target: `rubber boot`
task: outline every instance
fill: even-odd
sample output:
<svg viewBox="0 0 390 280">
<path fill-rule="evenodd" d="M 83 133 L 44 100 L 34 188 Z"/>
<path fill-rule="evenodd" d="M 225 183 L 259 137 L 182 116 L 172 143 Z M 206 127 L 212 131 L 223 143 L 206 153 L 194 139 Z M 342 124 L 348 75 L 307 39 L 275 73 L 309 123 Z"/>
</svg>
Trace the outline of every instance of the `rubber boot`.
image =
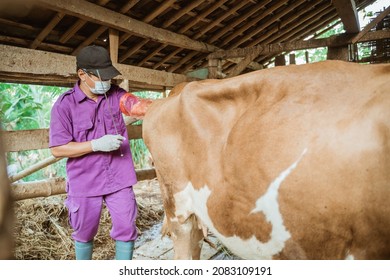
<svg viewBox="0 0 390 280">
<path fill-rule="evenodd" d="M 121 241 L 116 241 L 115 244 L 115 259 L 118 260 L 131 260 L 133 256 L 134 242 L 134 241 L 125 242 Z"/>
<path fill-rule="evenodd" d="M 75 241 L 75 248 L 76 260 L 90 260 L 92 259 L 93 247 L 93 241 L 87 242 L 83 242 Z"/>
</svg>

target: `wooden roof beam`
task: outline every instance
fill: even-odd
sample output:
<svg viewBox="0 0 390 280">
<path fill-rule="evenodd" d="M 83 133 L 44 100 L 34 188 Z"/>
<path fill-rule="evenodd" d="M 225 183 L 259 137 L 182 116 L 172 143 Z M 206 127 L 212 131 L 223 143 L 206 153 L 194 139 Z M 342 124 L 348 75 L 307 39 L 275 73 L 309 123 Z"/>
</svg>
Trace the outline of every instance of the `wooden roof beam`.
<svg viewBox="0 0 390 280">
<path fill-rule="evenodd" d="M 273 16 L 267 21 L 253 31 L 245 35 L 232 45 L 231 44 L 230 48 L 236 48 L 238 47 L 245 42 L 246 42 L 251 38 L 252 38 L 257 34 L 263 31 L 272 24 L 279 20 L 284 16 L 292 11 L 299 6 L 305 2 L 305 0 L 300 0 L 302 1 L 297 1 L 294 3 L 285 7 L 283 10 Z M 276 6 L 274 6 L 274 10 L 281 7 L 284 3 L 283 1 Z M 267 34 L 271 34 L 275 32 L 272 32 L 268 31 Z M 276 30 L 276 34 L 277 32 L 279 30 Z"/>
<path fill-rule="evenodd" d="M 156 9 L 146 16 L 143 20 L 143 22 L 148 23 L 149 23 L 173 4 L 176 0 L 168 0 L 170 1 L 166 1 L 159 5 Z M 126 53 L 121 56 L 120 61 L 121 62 L 123 62 L 129 57 L 135 53 L 139 50 L 146 44 L 151 40 L 147 38 L 140 41 L 126 52 Z M 126 40 L 132 35 L 128 34 L 125 34 L 122 39 L 126 39 Z"/>
<path fill-rule="evenodd" d="M 279 8 L 287 4 L 285 1 L 279 1 L 279 2 L 272 6 L 266 9 L 260 16 L 256 17 L 249 21 L 238 29 L 234 31 L 234 32 L 224 39 L 221 45 L 225 47 L 234 39 L 235 39 L 239 36 L 240 36 L 249 28 L 255 25 L 263 19 L 270 15 L 273 12 Z M 263 30 L 259 30 L 260 33 Z M 230 48 L 234 48 L 234 45 L 233 47 Z"/>
<path fill-rule="evenodd" d="M 31 49 L 36 49 L 39 45 L 53 29 L 61 20 L 65 15 L 64 13 L 60 12 L 58 13 L 56 13 L 56 14 L 45 28 L 43 29 L 32 43 L 30 46 Z"/>
<path fill-rule="evenodd" d="M 213 21 L 200 31 L 192 38 L 195 39 L 199 39 L 202 35 L 206 33 L 211 29 L 233 14 L 238 10 L 245 6 L 248 3 L 244 1 L 241 1 L 240 4 L 239 4 L 235 6 L 218 18 L 214 19 Z"/>
<path fill-rule="evenodd" d="M 153 11 L 143 19 L 143 22 L 149 23 L 158 16 L 160 15 L 170 7 L 176 0 L 168 0 L 164 1 Z"/>
<path fill-rule="evenodd" d="M 332 2 L 337 11 L 337 12 L 341 19 L 344 25 L 344 27 L 347 33 L 356 33 L 360 31 L 360 27 L 358 15 L 355 2 L 354 0 L 333 0 Z"/>
<path fill-rule="evenodd" d="M 193 40 L 186 36 L 182 35 L 166 30 L 152 26 L 141 21 L 136 20 L 124 15 L 96 5 L 84 0 L 70 0 L 66 1 L 58 0 L 37 0 L 38 3 L 48 8 L 62 12 L 100 24 L 128 33 L 133 33 L 142 37 L 152 39 L 159 42 L 170 44 L 179 47 L 195 50 L 202 52 L 210 52 L 218 50 L 218 48 L 214 46 Z"/>
<path fill-rule="evenodd" d="M 219 6 L 228 0 L 223 0 L 221 1 L 217 1 L 210 7 L 205 11 L 195 18 L 187 22 L 187 23 L 177 32 L 181 34 L 185 32 L 202 19 L 218 8 L 221 7 Z M 153 69 L 156 69 L 168 61 L 177 54 L 181 51 L 185 49 L 183 48 L 178 48 L 178 49 L 171 53 L 163 59 L 158 63 L 154 65 Z M 188 54 L 189 55 L 192 53 Z"/>
<path fill-rule="evenodd" d="M 326 21 L 325 22 L 317 23 L 313 25 L 307 26 L 301 30 L 297 35 L 294 31 L 292 36 L 292 34 L 291 34 L 287 31 L 283 33 L 283 35 L 276 40 L 267 40 L 267 44 L 270 44 L 277 43 L 283 40 L 288 40 L 289 37 L 291 41 L 298 40 L 296 39 L 304 40 L 301 38 L 306 38 L 307 36 L 312 34 L 315 30 L 318 30 L 318 28 L 324 27 L 336 20 L 337 20 L 338 16 L 336 12 L 334 10 L 334 16 L 330 18 Z M 263 64 L 272 59 L 277 53 L 270 53 L 270 54 L 263 56 L 259 57 L 257 61 L 262 64 Z"/>
<path fill-rule="evenodd" d="M 296 41 L 283 43 L 265 44 L 259 45 L 252 47 L 234 49 L 226 51 L 218 51 L 209 55 L 208 58 L 211 59 L 225 59 L 239 57 L 243 57 L 254 52 L 259 52 L 259 54 L 263 54 L 276 53 L 297 50 L 315 48 L 330 46 L 333 47 L 342 46 L 351 43 L 354 34 L 342 34 L 340 35 L 335 35 L 328 38 L 307 40 L 305 41 Z M 359 42 L 390 38 L 390 33 L 386 31 L 376 31 L 374 32 L 370 32 L 363 36 Z"/>
<path fill-rule="evenodd" d="M 197 7 L 205 1 L 206 0 L 198 0 L 196 1 L 195 1 L 185 7 L 182 8 L 178 10 L 178 12 L 174 15 L 167 21 L 162 25 L 163 28 L 167 28 L 184 15 L 191 11 L 192 10 Z"/>
<path fill-rule="evenodd" d="M 235 27 L 244 21 L 248 20 L 251 16 L 260 10 L 265 8 L 265 6 L 269 3 L 273 1 L 271 0 L 267 0 L 269 1 L 263 2 L 250 9 L 245 13 L 236 19 L 219 31 L 208 40 L 208 43 L 212 44 L 213 43 L 227 33 L 232 31 Z"/>
<path fill-rule="evenodd" d="M 162 28 L 167 28 L 169 26 L 184 15 L 186 14 L 204 2 L 206 0 L 198 0 L 193 2 L 189 5 L 185 7 L 180 10 L 178 10 L 178 12 L 162 25 L 164 27 Z M 166 44 L 162 44 L 158 47 L 141 61 L 136 65 L 141 66 L 150 59 L 158 53 L 163 49 L 169 45 Z M 164 63 L 160 63 L 157 68 Z"/>
<path fill-rule="evenodd" d="M 101 34 L 107 30 L 107 27 L 103 26 L 101 26 L 81 44 L 74 50 L 72 54 L 77 54 L 81 48 L 82 48 L 90 44 L 98 38 Z M 123 6 L 120 10 L 120 13 L 123 14 L 127 13 L 133 6 L 139 2 L 139 0 L 134 0 L 136 1 L 130 1 Z M 123 38 L 120 38 L 118 43 L 118 49 L 122 41 L 120 40 Z"/>
<path fill-rule="evenodd" d="M 179 29 L 178 33 L 183 34 L 197 23 L 208 16 L 210 14 L 217 9 L 226 2 L 229 0 L 220 0 L 218 1 L 217 1 L 211 6 L 203 12 L 187 23 L 181 28 Z"/>
<path fill-rule="evenodd" d="M 353 38 L 352 42 L 353 44 L 359 41 L 359 39 L 365 35 L 368 32 L 376 25 L 387 16 L 390 12 L 390 6 L 388 6 L 385 10 L 378 15 L 375 19 L 365 26 L 365 28 Z"/>
<path fill-rule="evenodd" d="M 59 41 L 63 44 L 67 42 L 71 37 L 87 23 L 87 21 L 83 19 L 78 19 L 65 33 L 61 36 Z M 103 6 L 107 4 L 110 0 L 99 0 L 96 4 L 100 6 Z"/>
<path fill-rule="evenodd" d="M 0 53 L 2 54 L 2 58 L 0 61 L 0 76 L 8 74 L 19 74 L 22 76 L 28 76 L 32 73 L 42 77 L 49 76 L 47 77 L 54 76 L 65 78 L 74 77 L 74 81 L 76 81 L 75 69 L 76 59 L 74 56 L 54 53 L 17 47 L 2 45 L 0 45 Z M 120 64 L 115 64 L 115 67 L 123 74 L 116 77 L 119 79 L 127 79 L 127 80 L 150 85 L 155 85 L 171 87 L 181 82 L 188 81 L 190 80 L 184 75 L 170 73 L 162 71 L 158 71 L 140 67 Z M 20 80 L 23 81 L 22 77 Z"/>
</svg>

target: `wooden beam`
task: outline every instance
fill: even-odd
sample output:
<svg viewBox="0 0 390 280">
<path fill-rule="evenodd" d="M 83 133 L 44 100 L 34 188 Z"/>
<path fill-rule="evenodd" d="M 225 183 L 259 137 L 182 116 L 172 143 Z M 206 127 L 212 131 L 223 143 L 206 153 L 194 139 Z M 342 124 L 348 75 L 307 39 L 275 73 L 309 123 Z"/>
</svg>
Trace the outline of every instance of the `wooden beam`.
<svg viewBox="0 0 390 280">
<path fill-rule="evenodd" d="M 213 21 L 209 24 L 197 32 L 193 38 L 194 39 L 199 39 L 202 35 L 206 33 L 227 18 L 233 14 L 238 10 L 245 6 L 248 3 L 245 1 L 243 1 L 241 2 L 232 8 L 228 11 L 217 18 L 213 19 Z"/>
<path fill-rule="evenodd" d="M 66 178 L 49 178 L 51 179 L 31 182 L 21 183 L 17 183 L 11 184 L 12 193 L 15 201 L 26 199 L 41 197 L 48 197 L 54 195 L 65 194 Z"/>
<path fill-rule="evenodd" d="M 30 46 L 31 49 L 36 49 L 39 45 L 46 37 L 52 30 L 61 20 L 65 15 L 66 14 L 61 13 L 57 13 L 52 19 L 49 23 L 38 35 Z"/>
<path fill-rule="evenodd" d="M 78 19 L 65 33 L 61 36 L 59 41 L 63 44 L 67 42 L 73 35 L 87 23 L 87 21 L 83 19 Z M 103 6 L 109 2 L 111 0 L 99 0 L 96 4 L 100 6 Z"/>
<path fill-rule="evenodd" d="M 250 9 L 238 18 L 234 20 L 223 28 L 217 32 L 208 40 L 208 43 L 213 43 L 227 33 L 230 32 L 235 29 L 236 26 L 243 23 L 245 21 L 252 17 L 252 15 L 262 9 L 265 9 L 265 6 L 271 2 L 272 2 L 272 0 L 268 0 L 266 1 L 261 1 L 261 3 L 259 3 L 254 7 Z"/>
<path fill-rule="evenodd" d="M 232 69 L 227 77 L 233 77 L 239 75 L 249 64 L 251 62 L 261 53 L 260 49 L 257 50 L 259 51 L 254 51 L 250 53 L 239 63 Z"/>
<path fill-rule="evenodd" d="M 7 72 L 11 74 L 17 74 L 24 75 L 27 77 L 33 73 L 38 76 L 46 77 L 47 76 L 53 77 L 54 76 L 65 78 L 73 77 L 75 74 L 75 70 L 76 60 L 74 56 L 60 54 L 36 50 L 3 45 L 0 45 L 0 51 L 2 58 L 0 61 L 0 76 L 4 76 Z M 135 66 L 119 64 L 114 64 L 122 74 L 116 78 L 121 79 L 128 79 L 131 83 L 132 81 L 149 85 L 165 86 L 170 87 L 174 86 L 179 83 L 192 80 L 184 75 L 165 72 Z"/>
<path fill-rule="evenodd" d="M 385 10 L 378 15 L 375 19 L 365 26 L 365 28 L 355 36 L 352 40 L 352 44 L 354 44 L 357 42 L 367 33 L 377 24 L 387 16 L 390 12 L 390 6 L 388 6 Z"/>
<path fill-rule="evenodd" d="M 43 149 L 47 149 L 49 145 L 49 129 L 35 129 L 33 130 L 4 131 L 1 131 L 1 136 L 4 146 L 4 150 L 7 152 L 16 152 L 21 151 Z M 142 139 L 142 125 L 127 125 L 128 135 L 128 139 Z M 28 138 L 28 141 L 24 140 Z"/>
<path fill-rule="evenodd" d="M 206 9 L 200 14 L 198 15 L 194 18 L 188 21 L 179 29 L 178 33 L 180 34 L 184 33 L 192 27 L 197 23 L 208 16 L 211 13 L 222 6 L 228 0 L 221 0 L 217 1 L 212 5 Z"/>
<path fill-rule="evenodd" d="M 65 189 L 66 185 L 66 178 L 56 177 L 58 178 L 50 178 L 50 179 L 31 182 L 15 183 L 11 184 L 13 197 L 15 201 L 40 197 L 47 197 L 66 193 Z M 137 169 L 136 171 L 137 181 L 150 180 L 156 178 L 156 173 L 155 169 Z"/>
<path fill-rule="evenodd" d="M 158 28 L 140 21 L 97 5 L 84 0 L 69 0 L 65 1 L 61 0 L 37 0 L 37 3 L 41 4 L 43 7 L 55 10 L 61 12 L 109 27 L 128 33 L 133 33 L 139 36 L 163 43 L 167 43 L 178 47 L 195 50 L 202 52 L 209 52 L 216 51 L 218 48 L 214 46 L 190 39 L 189 37 L 182 35 L 160 28 Z"/>
<path fill-rule="evenodd" d="M 118 59 L 119 41 L 119 33 L 118 31 L 113 29 L 109 29 L 109 39 L 110 53 L 111 61 L 114 63 L 118 63 Z"/>
<path fill-rule="evenodd" d="M 180 8 L 177 13 L 169 18 L 162 26 L 163 28 L 167 28 L 168 27 L 181 17 L 189 12 L 204 2 L 206 0 L 196 0 L 188 5 L 188 6 Z"/>
<path fill-rule="evenodd" d="M 315 39 L 304 41 L 296 41 L 292 42 L 261 45 L 245 48 L 241 48 L 225 51 L 219 51 L 208 55 L 208 59 L 225 59 L 239 57 L 244 57 L 248 54 L 252 52 L 258 52 L 263 55 L 275 53 L 286 52 L 297 50 L 314 48 L 325 47 L 333 47 L 344 46 L 350 43 L 353 37 L 353 34 L 341 34 L 322 39 Z M 390 32 L 385 30 L 381 31 L 370 32 L 361 38 L 360 37 L 360 42 L 367 41 L 382 39 L 386 38 L 390 38 Z"/>
<path fill-rule="evenodd" d="M 93 42 L 102 34 L 108 29 L 106 26 L 100 26 L 87 38 L 72 52 L 73 55 L 77 54 L 82 48 L 86 46 L 91 44 Z M 127 2 L 124 6 L 123 5 L 119 12 L 121 14 L 126 14 L 133 6 L 139 2 L 139 0 L 133 0 L 135 1 L 131 1 Z M 125 34 L 124 36 L 128 36 L 127 38 L 131 36 L 129 34 Z M 122 42 L 120 39 L 119 44 L 119 46 Z M 102 0 L 100 2 L 104 1 L 106 0 Z M 101 6 L 99 3 L 97 5 Z"/>
<path fill-rule="evenodd" d="M 56 158 L 53 156 L 49 156 L 49 157 L 36 163 L 29 167 L 14 175 L 9 177 L 9 181 L 12 183 L 22 179 L 23 178 L 27 176 L 56 162 L 62 159 L 63 158 Z"/>
<path fill-rule="evenodd" d="M 158 16 L 162 14 L 165 11 L 171 6 L 172 6 L 175 1 L 176 3 L 176 0 L 164 0 L 166 1 L 162 1 L 162 2 L 156 9 L 146 16 L 143 20 L 143 22 L 149 23 Z"/>
<path fill-rule="evenodd" d="M 0 154 L 3 156 L 0 156 L 0 249 L 0 260 L 9 260 L 14 258 L 14 238 L 15 232 L 14 223 L 15 217 L 13 209 L 13 198 L 11 195 L 11 190 L 7 175 L 6 162 L 6 157 L 4 156 L 4 152 L 2 142 L 0 138 Z"/>
<path fill-rule="evenodd" d="M 223 46 L 227 46 L 232 40 L 236 39 L 242 35 L 247 30 L 251 27 L 254 26 L 263 19 L 269 16 L 270 14 L 286 4 L 286 2 L 284 1 L 275 2 L 277 2 L 272 6 L 268 8 L 259 16 L 255 17 L 242 26 L 236 30 L 230 35 L 224 39 L 221 45 Z M 252 34 L 247 34 L 242 37 L 240 41 L 240 43 L 235 43 L 232 45 L 228 47 L 232 48 L 235 48 L 239 46 L 243 41 L 247 41 L 249 37 L 250 38 L 255 35 L 255 34 L 251 33 Z M 256 35 L 258 33 L 264 31 L 264 27 L 260 27 L 258 28 L 256 27 L 255 31 Z M 274 21 L 275 21 L 279 18 L 277 17 L 271 16 Z M 297 5 L 295 2 L 294 6 Z"/>
<path fill-rule="evenodd" d="M 337 12 L 341 19 L 344 25 L 344 27 L 347 33 L 356 33 L 360 31 L 360 27 L 358 15 L 355 2 L 354 0 L 333 0 L 332 2 L 337 11 Z"/>
</svg>

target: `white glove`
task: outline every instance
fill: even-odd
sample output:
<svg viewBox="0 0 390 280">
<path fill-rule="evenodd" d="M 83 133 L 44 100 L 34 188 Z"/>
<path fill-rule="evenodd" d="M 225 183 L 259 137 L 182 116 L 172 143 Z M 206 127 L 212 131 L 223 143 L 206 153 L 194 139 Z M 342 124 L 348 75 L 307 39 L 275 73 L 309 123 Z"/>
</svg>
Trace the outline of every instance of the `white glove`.
<svg viewBox="0 0 390 280">
<path fill-rule="evenodd" d="M 116 150 L 119 148 L 125 138 L 126 137 L 124 137 L 120 135 L 106 135 L 102 137 L 91 141 L 92 149 L 94 152 L 99 151 L 108 152 Z"/>
</svg>

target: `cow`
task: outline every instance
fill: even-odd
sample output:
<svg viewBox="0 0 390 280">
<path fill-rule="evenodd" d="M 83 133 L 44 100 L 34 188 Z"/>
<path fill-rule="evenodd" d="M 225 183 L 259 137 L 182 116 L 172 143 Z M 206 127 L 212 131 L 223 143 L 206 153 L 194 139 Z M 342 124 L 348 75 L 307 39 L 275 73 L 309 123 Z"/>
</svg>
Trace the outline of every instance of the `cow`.
<svg viewBox="0 0 390 280">
<path fill-rule="evenodd" d="M 328 260 L 347 259 L 390 259 L 390 65 L 367 65 L 338 61 L 325 61 L 303 65 L 294 65 L 265 69 L 222 80 L 211 79 L 180 84 L 168 98 L 155 101 L 149 106 L 143 121 L 143 138 L 153 158 L 165 209 L 164 230 L 173 240 L 175 259 L 199 259 L 203 240 L 209 231 L 234 254 L 243 259 L 324 259 Z"/>
</svg>

